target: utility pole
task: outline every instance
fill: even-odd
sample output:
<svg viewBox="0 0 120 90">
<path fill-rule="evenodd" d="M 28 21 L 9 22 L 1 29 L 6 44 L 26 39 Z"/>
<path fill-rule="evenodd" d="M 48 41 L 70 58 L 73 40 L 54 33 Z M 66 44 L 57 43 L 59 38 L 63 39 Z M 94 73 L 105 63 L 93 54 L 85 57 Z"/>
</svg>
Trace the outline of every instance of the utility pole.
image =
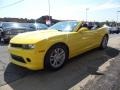
<svg viewBox="0 0 120 90">
<path fill-rule="evenodd" d="M 51 25 L 51 20 L 50 15 L 51 9 L 50 4 L 50 0 L 48 0 L 48 4 L 49 16 L 48 24 Z"/>
<path fill-rule="evenodd" d="M 86 8 L 86 21 L 87 23 L 88 16 L 88 12 L 89 8 Z"/>
</svg>

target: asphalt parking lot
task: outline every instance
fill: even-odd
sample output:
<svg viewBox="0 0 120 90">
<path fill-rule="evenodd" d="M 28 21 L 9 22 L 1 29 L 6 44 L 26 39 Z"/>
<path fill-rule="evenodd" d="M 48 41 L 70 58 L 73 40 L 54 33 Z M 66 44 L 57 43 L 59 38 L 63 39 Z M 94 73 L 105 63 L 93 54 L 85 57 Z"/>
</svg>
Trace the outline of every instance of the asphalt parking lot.
<svg viewBox="0 0 120 90">
<path fill-rule="evenodd" d="M 63 68 L 58 71 L 54 72 L 46 71 L 40 70 L 42 71 L 31 71 L 21 67 L 15 65 L 10 63 L 9 60 L 9 54 L 7 50 L 7 45 L 4 45 L 0 46 L 0 87 L 2 87 L 7 84 L 11 89 L 16 90 L 66 90 L 71 88 L 71 90 L 75 90 L 76 86 L 75 85 L 79 83 L 84 80 L 84 79 L 90 75 L 94 75 L 97 77 L 98 75 L 100 79 L 101 76 L 107 75 L 107 74 L 102 72 L 98 72 L 99 67 L 101 66 L 110 60 L 116 60 L 120 61 L 120 34 L 112 34 L 114 35 L 110 35 L 110 40 L 107 49 L 103 50 L 96 49 L 83 54 L 71 59 Z M 94 87 L 96 85 L 96 81 L 98 81 L 98 80 L 102 82 L 102 80 L 97 78 L 98 79 L 94 78 L 94 80 L 92 80 L 85 85 L 84 86 L 86 87 L 82 87 L 82 89 L 86 89 L 88 88 L 91 90 L 93 90 L 92 88 L 95 88 L 94 90 L 111 90 L 109 89 L 101 89 L 96 86 L 96 88 Z M 97 85 L 104 85 L 97 82 Z M 117 89 L 116 90 L 120 87 L 116 88 L 117 86 L 115 83 L 116 87 L 113 89 Z M 116 81 L 120 83 L 120 80 L 116 79 L 119 81 Z M 104 80 L 107 78 L 103 78 Z M 112 70 L 112 65 L 111 68 Z M 120 70 L 119 72 L 120 75 Z M 119 70 L 120 69 L 116 69 Z M 77 90 L 79 90 L 78 88 Z M 73 87 L 75 88 L 72 88 Z"/>
</svg>

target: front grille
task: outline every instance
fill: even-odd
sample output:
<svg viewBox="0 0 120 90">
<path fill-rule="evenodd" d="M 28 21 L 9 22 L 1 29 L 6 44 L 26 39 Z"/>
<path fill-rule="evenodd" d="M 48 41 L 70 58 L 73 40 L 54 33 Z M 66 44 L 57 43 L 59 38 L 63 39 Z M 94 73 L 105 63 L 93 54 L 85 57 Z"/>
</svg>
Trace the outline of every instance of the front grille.
<svg viewBox="0 0 120 90">
<path fill-rule="evenodd" d="M 12 59 L 13 59 L 20 62 L 25 63 L 24 59 L 22 57 L 11 54 Z"/>
<path fill-rule="evenodd" d="M 11 44 L 13 43 L 9 44 L 12 46 L 10 47 L 21 48 L 22 48 L 22 44 Z"/>
</svg>

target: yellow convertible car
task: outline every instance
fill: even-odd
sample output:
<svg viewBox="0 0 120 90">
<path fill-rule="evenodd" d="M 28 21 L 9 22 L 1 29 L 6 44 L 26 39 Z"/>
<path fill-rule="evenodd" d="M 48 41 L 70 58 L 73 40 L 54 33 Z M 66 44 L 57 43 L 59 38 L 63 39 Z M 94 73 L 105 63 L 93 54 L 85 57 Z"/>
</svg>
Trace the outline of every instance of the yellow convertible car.
<svg viewBox="0 0 120 90">
<path fill-rule="evenodd" d="M 66 61 L 75 56 L 83 53 L 90 50 L 98 47 L 103 49 L 107 47 L 108 37 L 108 32 L 106 28 L 104 27 L 97 27 L 97 25 L 90 26 L 89 24 L 81 22 L 75 21 L 62 21 L 64 22 L 60 22 L 48 28 L 48 30 L 45 30 L 28 32 L 16 35 L 16 36 L 11 39 L 8 47 L 10 54 L 11 58 L 11 62 L 17 65 L 33 70 L 45 69 L 56 70 L 60 68 L 64 65 Z"/>
</svg>

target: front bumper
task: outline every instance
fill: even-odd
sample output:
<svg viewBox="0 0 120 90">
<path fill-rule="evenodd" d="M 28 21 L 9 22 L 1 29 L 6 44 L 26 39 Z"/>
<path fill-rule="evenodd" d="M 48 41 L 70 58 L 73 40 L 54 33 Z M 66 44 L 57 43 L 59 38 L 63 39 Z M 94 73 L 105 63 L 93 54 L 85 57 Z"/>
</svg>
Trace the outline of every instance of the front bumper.
<svg viewBox="0 0 120 90">
<path fill-rule="evenodd" d="M 37 50 L 33 49 L 27 50 L 20 48 L 15 48 L 8 46 L 8 49 L 11 55 L 10 59 L 12 63 L 16 64 L 16 65 L 20 66 L 33 70 L 39 70 L 44 68 L 44 52 L 41 52 Z"/>
</svg>

